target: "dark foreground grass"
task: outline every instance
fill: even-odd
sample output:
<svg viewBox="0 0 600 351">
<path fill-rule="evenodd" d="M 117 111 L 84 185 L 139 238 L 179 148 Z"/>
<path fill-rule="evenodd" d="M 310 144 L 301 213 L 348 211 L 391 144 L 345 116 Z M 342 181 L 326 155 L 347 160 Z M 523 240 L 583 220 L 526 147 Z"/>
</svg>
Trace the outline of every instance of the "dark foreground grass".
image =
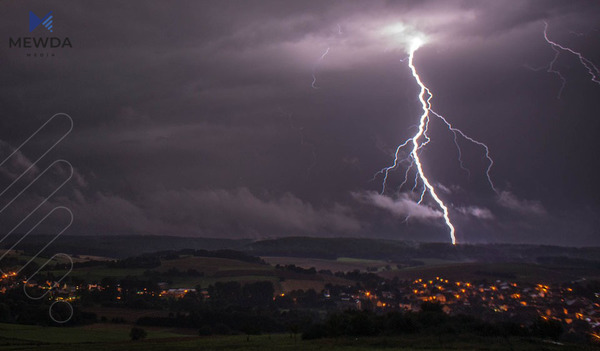
<svg viewBox="0 0 600 351">
<path fill-rule="evenodd" d="M 567 351 L 600 350 L 599 348 L 576 345 L 559 345 L 543 340 L 516 338 L 488 338 L 465 335 L 456 336 L 448 335 L 438 336 L 410 335 L 402 337 L 348 338 L 312 340 L 301 340 L 299 336 L 295 339 L 284 334 L 252 336 L 248 337 L 244 335 L 199 337 L 183 335 L 172 330 L 147 329 L 148 339 L 141 341 L 130 341 L 128 335 L 131 326 L 100 325 L 70 328 L 43 327 L 0 324 L 0 350 L 55 350 L 118 351 L 137 350 L 141 351 L 232 350 L 246 351 L 255 350 L 339 350 L 355 351 L 370 350 L 418 350 L 422 351 L 435 350 L 509 350 L 520 351 L 524 350 Z"/>
</svg>

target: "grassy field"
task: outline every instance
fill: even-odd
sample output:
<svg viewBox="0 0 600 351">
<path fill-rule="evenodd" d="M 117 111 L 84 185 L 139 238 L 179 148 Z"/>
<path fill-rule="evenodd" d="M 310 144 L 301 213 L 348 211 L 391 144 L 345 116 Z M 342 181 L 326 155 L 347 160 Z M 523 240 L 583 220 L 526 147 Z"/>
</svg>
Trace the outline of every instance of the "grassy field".
<svg viewBox="0 0 600 351">
<path fill-rule="evenodd" d="M 266 265 L 241 261 L 237 260 L 221 258 L 189 256 L 171 260 L 163 260 L 161 266 L 155 269 L 159 271 L 166 271 L 172 268 L 176 268 L 180 270 L 195 269 L 199 271 L 205 272 L 206 275 L 217 275 L 219 272 L 240 270 L 245 271 L 254 271 L 258 272 L 273 271 L 273 267 Z"/>
<path fill-rule="evenodd" d="M 137 309 L 106 307 L 95 306 L 93 307 L 88 307 L 82 308 L 82 311 L 94 313 L 100 318 L 105 317 L 109 321 L 115 318 L 122 318 L 125 323 L 135 323 L 139 318 L 144 317 L 168 317 L 170 312 L 165 310 L 149 309 Z"/>
<path fill-rule="evenodd" d="M 242 283 L 260 281 L 272 281 L 277 293 L 300 289 L 322 290 L 327 283 L 346 285 L 352 283 L 337 277 L 324 275 L 303 275 L 276 269 L 273 265 L 278 264 L 282 265 L 293 264 L 305 268 L 328 269 L 332 271 L 351 271 L 355 269 L 366 271 L 367 267 L 378 267 L 378 274 L 386 278 L 396 277 L 406 280 L 422 278 L 431 279 L 439 276 L 451 280 L 471 281 L 485 279 L 491 281 L 499 279 L 518 282 L 537 283 L 552 283 L 576 280 L 585 277 L 589 279 L 598 276 L 598 271 L 575 270 L 565 267 L 547 267 L 539 265 L 522 263 L 479 263 L 457 262 L 435 259 L 421 260 L 425 265 L 398 269 L 397 264 L 384 261 L 347 258 L 340 258 L 336 260 L 282 257 L 262 257 L 272 265 L 264 265 L 228 259 L 189 256 L 171 260 L 164 260 L 160 266 L 153 269 L 163 273 L 175 267 L 182 272 L 193 269 L 204 274 L 200 276 L 179 275 L 171 277 L 174 288 L 192 288 L 198 285 L 205 287 L 218 281 L 238 281 Z M 139 268 L 108 268 L 103 266 L 75 269 L 70 275 L 82 277 L 88 281 L 99 280 L 106 276 L 118 278 L 129 276 L 142 276 L 147 269 Z M 390 270 L 385 269 L 388 264 Z"/>
<path fill-rule="evenodd" d="M 0 323 L 0 349 L 11 349 L 6 347 L 11 345 L 34 344 L 75 344 L 98 343 L 108 343 L 129 340 L 129 333 L 131 326 L 126 325 L 98 324 L 87 326 L 71 328 L 30 326 L 26 325 L 8 324 Z M 182 334 L 176 334 L 166 330 L 154 329 L 152 330 L 148 329 L 148 339 L 161 338 L 182 337 Z"/>
<path fill-rule="evenodd" d="M 75 269 L 69 274 L 70 276 L 79 277 L 84 279 L 89 282 L 100 281 L 105 277 L 120 278 L 124 278 L 128 276 L 143 276 L 143 272 L 147 269 L 139 268 L 109 268 L 105 266 L 96 266 L 94 267 L 87 267 Z M 64 274 L 64 271 L 52 271 L 55 275 Z"/>
<path fill-rule="evenodd" d="M 100 261 L 109 261 L 114 259 L 106 257 L 99 256 L 81 255 L 71 255 L 70 260 L 63 255 L 58 255 L 48 264 L 65 263 L 69 263 L 70 261 L 77 262 L 85 262 L 93 260 Z M 4 255 L 6 254 L 5 258 L 13 257 L 17 257 L 21 262 L 27 262 L 34 256 L 25 255 L 22 251 L 18 250 L 0 250 L 0 255 Z M 49 256 L 45 254 L 41 256 L 37 256 L 32 262 L 41 265 L 45 263 L 49 260 Z M 20 265 L 15 267 L 16 269 L 20 268 Z"/>
<path fill-rule="evenodd" d="M 542 340 L 513 338 L 507 339 L 490 337 L 486 338 L 466 335 L 458 336 L 451 335 L 390 337 L 322 339 L 306 341 L 283 334 L 252 336 L 248 339 L 245 335 L 200 337 L 187 335 L 177 330 L 146 329 L 148 333 L 147 339 L 142 341 L 130 341 L 128 335 L 130 326 L 123 325 L 119 326 L 100 324 L 82 327 L 66 328 L 27 326 L 0 324 L 0 350 L 84 350 L 88 351 L 137 350 L 143 351 L 176 350 L 298 350 L 346 350 L 350 351 L 371 350 L 418 350 L 422 351 L 435 350 L 510 350 L 519 351 L 523 350 L 570 351 L 596 350 L 600 348 L 586 347 L 575 345 L 559 345 Z"/>
<path fill-rule="evenodd" d="M 277 294 L 299 289 L 314 289 L 320 292 L 327 283 L 346 285 L 353 283 L 339 277 L 324 275 L 306 275 L 275 269 L 275 266 L 247 262 L 230 259 L 189 256 L 171 260 L 163 260 L 160 266 L 152 269 L 164 273 L 174 268 L 184 273 L 191 269 L 201 272 L 203 276 L 186 275 L 176 275 L 169 278 L 172 282 L 171 288 L 193 288 L 199 285 L 204 288 L 217 282 L 237 281 L 243 284 L 258 281 L 272 281 Z M 135 276 L 144 278 L 144 272 L 148 270 L 144 268 L 110 268 L 103 265 L 90 267 L 84 267 L 73 270 L 70 275 L 82 278 L 89 282 L 100 281 L 103 277 L 123 278 L 129 276 Z M 362 260 L 357 260 L 353 263 L 340 263 L 365 266 L 366 262 L 356 263 Z M 65 272 L 53 271 L 57 275 L 61 275 Z"/>
<path fill-rule="evenodd" d="M 264 277 L 274 276 L 274 267 L 228 259 L 199 257 L 184 257 L 179 259 L 169 260 L 164 260 L 160 266 L 150 270 L 155 270 L 161 272 L 165 272 L 172 268 L 176 268 L 180 271 L 185 272 L 189 269 L 193 269 L 204 273 L 204 277 L 195 278 L 181 277 L 172 277 L 177 285 L 189 287 L 199 283 L 204 286 L 219 280 L 243 280 L 243 277 L 253 276 Z M 100 281 L 103 277 L 123 278 L 127 276 L 135 276 L 142 277 L 144 272 L 149 269 L 143 268 L 110 268 L 104 265 L 78 268 L 73 270 L 70 275 L 83 278 L 89 281 Z M 57 271 L 53 273 L 59 274 L 64 272 Z M 262 280 L 271 280 L 269 279 L 259 279 Z"/>
<path fill-rule="evenodd" d="M 4 267 L 4 270 L 9 271 L 16 271 L 20 269 L 33 258 L 32 262 L 40 266 L 46 263 L 49 259 L 49 257 L 36 257 L 25 255 L 17 251 L 13 250 L 7 253 L 5 258 L 17 257 L 19 261 L 19 263 L 13 266 Z M 51 261 L 47 264 L 53 265 L 57 263 L 67 263 L 69 262 L 67 258 L 63 256 L 57 256 Z M 2 255 L 8 250 L 0 250 L 0 255 Z"/>
<path fill-rule="evenodd" d="M 194 287 L 198 285 L 205 287 L 218 281 L 237 281 L 241 283 L 259 281 L 272 281 L 276 287 L 279 280 L 276 274 L 275 268 L 271 266 L 229 259 L 219 258 L 201 257 L 189 256 L 171 260 L 163 260 L 161 266 L 155 269 L 160 272 L 167 272 L 171 267 L 184 272 L 191 269 L 204 273 L 202 277 L 186 276 L 180 276 L 172 277 L 173 284 L 172 287 L 181 288 Z"/>
</svg>

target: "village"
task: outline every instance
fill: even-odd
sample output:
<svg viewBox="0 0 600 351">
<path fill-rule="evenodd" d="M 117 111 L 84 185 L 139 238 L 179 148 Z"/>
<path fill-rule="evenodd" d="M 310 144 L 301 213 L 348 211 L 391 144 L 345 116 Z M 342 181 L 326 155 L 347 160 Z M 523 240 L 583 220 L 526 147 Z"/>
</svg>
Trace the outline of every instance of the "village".
<svg viewBox="0 0 600 351">
<path fill-rule="evenodd" d="M 316 297 L 311 300 L 300 298 L 310 292 L 303 290 L 277 293 L 272 294 L 273 305 L 280 308 L 339 310 L 368 310 L 381 313 L 393 311 L 419 312 L 424 303 L 439 304 L 444 312 L 449 315 L 474 315 L 485 320 L 495 321 L 508 320 L 525 323 L 536 318 L 560 322 L 566 330 L 572 332 L 585 330 L 594 338 L 600 340 L 600 292 L 583 293 L 576 282 L 569 284 L 529 284 L 498 280 L 492 283 L 483 282 L 453 281 L 439 277 L 433 279 L 417 279 L 412 281 L 382 280 L 373 289 L 367 289 L 360 284 L 349 286 L 329 286 L 321 292 L 311 292 Z M 22 289 L 23 284 L 28 289 L 40 291 L 39 296 L 48 292 L 47 298 L 58 301 L 78 301 L 83 294 L 95 293 L 104 293 L 110 290 L 116 303 L 124 302 L 132 296 L 145 297 L 158 301 L 163 300 L 178 300 L 191 297 L 198 301 L 210 301 L 212 286 L 205 288 L 196 287 L 180 288 L 170 288 L 166 282 L 160 282 L 153 287 L 140 285 L 132 289 L 120 285 L 112 286 L 95 283 L 76 285 L 50 281 L 38 282 L 21 280 L 15 271 L 2 274 L 0 281 L 0 295 L 14 289 Z"/>
</svg>

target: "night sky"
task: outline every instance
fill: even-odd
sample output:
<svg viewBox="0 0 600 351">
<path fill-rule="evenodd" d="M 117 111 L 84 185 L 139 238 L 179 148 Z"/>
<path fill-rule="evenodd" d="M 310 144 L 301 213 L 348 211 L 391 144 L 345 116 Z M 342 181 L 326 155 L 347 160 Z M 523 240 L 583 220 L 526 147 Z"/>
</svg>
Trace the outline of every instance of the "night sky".
<svg viewBox="0 0 600 351">
<path fill-rule="evenodd" d="M 412 182 L 400 189 L 407 163 L 390 174 L 385 194 L 381 196 L 382 178 L 373 174 L 392 163 L 396 146 L 416 133 L 420 114 L 419 89 L 407 64 L 409 44 L 414 37 L 424 38 L 425 44 L 417 50 L 413 60 L 421 78 L 433 93 L 432 108 L 468 135 L 487 144 L 494 162 L 490 175 L 498 191 L 492 191 L 485 175 L 487 164 L 483 148 L 458 138 L 466 171 L 461 168 L 452 134 L 440 120 L 432 118 L 428 130 L 431 141 L 419 154 L 426 174 L 449 209 L 459 243 L 511 242 L 584 246 L 600 244 L 599 130 L 600 87 L 575 55 L 562 50 L 552 67 L 566 79 L 561 91 L 561 77 L 549 68 L 556 53 L 544 39 L 544 22 L 548 23 L 548 38 L 577 51 L 600 67 L 600 2 L 594 1 L 64 1 L 0 1 L 0 26 L 4 44 L 0 46 L 0 155 L 3 160 L 54 113 L 65 112 L 74 118 L 74 131 L 0 199 L 2 207 L 55 159 L 67 159 L 75 168 L 74 178 L 31 218 L 42 216 L 55 205 L 68 206 L 76 219 L 68 234 L 145 234 L 257 239 L 287 236 L 370 237 L 406 240 L 450 242 L 438 205 L 427 195 L 419 206 L 420 186 L 411 194 Z M 0 169 L 0 189 L 4 189 L 67 130 L 66 119 L 57 119 Z M 10 230 L 65 178 L 66 169 L 58 164 L 0 214 L 3 233 Z M 9 37 L 69 37 L 73 48 L 41 49 L 9 48 Z M 41 17 L 52 10 L 54 25 L 52 34 L 42 26 L 29 33 L 29 10 Z M 43 223 L 37 232 L 52 232 L 64 218 L 55 217 Z M 26 57 L 27 52 L 53 53 L 52 57 Z"/>
</svg>

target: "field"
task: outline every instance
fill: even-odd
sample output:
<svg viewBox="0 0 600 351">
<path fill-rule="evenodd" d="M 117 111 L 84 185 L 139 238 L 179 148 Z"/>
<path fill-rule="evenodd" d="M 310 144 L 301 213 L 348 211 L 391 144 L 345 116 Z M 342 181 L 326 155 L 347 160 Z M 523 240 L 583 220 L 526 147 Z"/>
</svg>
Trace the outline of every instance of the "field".
<svg viewBox="0 0 600 351">
<path fill-rule="evenodd" d="M 344 285 L 353 283 L 338 277 L 320 274 L 314 275 L 300 274 L 284 270 L 276 270 L 274 265 L 294 265 L 304 268 L 314 268 L 322 270 L 349 272 L 357 269 L 364 272 L 368 269 L 386 278 L 398 277 L 403 280 L 411 280 L 420 278 L 431 279 L 439 276 L 446 279 L 468 281 L 486 280 L 493 281 L 497 279 L 530 283 L 554 283 L 578 280 L 582 278 L 591 279 L 600 277 L 599 269 L 548 266 L 525 263 L 484 263 L 462 262 L 438 259 L 415 259 L 424 265 L 410 267 L 398 268 L 397 263 L 388 261 L 351 258 L 326 259 L 283 257 L 262 257 L 269 265 L 260 264 L 222 258 L 188 256 L 170 260 L 163 260 L 161 266 L 151 269 L 164 273 L 174 268 L 184 273 L 192 269 L 202 273 L 201 277 L 185 274 L 170 276 L 173 288 L 193 288 L 199 285 L 204 288 L 218 281 L 238 281 L 242 283 L 260 281 L 272 281 L 277 293 L 285 293 L 297 289 L 321 291 L 327 283 Z M 71 276 L 81 277 L 88 281 L 99 281 L 104 277 L 123 278 L 127 276 L 143 277 L 144 272 L 149 269 L 139 268 L 112 268 L 101 266 L 79 268 L 72 271 Z M 55 271 L 55 275 L 61 275 L 65 272 Z"/>
<path fill-rule="evenodd" d="M 123 325 L 119 326 L 100 324 L 82 327 L 68 328 L 44 327 L 0 324 L 0 350 L 66 350 L 107 351 L 138 350 L 142 351 L 179 350 L 301 350 L 346 350 L 350 351 L 373 350 L 402 350 L 406 351 L 417 350 L 423 351 L 434 350 L 516 350 L 544 350 L 548 351 L 561 350 L 597 350 L 598 348 L 586 348 L 574 345 L 560 345 L 541 340 L 516 338 L 486 338 L 466 335 L 460 336 L 445 335 L 392 337 L 323 339 L 306 341 L 284 334 L 249 336 L 242 335 L 201 337 L 186 335 L 182 331 L 163 329 L 146 329 L 148 336 L 144 341 L 130 341 L 128 335 L 130 326 Z"/>
<path fill-rule="evenodd" d="M 216 282 L 236 281 L 242 283 L 261 281 L 271 281 L 274 285 L 277 294 L 299 289 L 321 291 L 327 283 L 346 285 L 353 283 L 338 277 L 318 274 L 316 275 L 300 274 L 283 270 L 277 270 L 274 266 L 221 258 L 188 256 L 170 260 L 163 260 L 160 266 L 152 269 L 161 273 L 165 273 L 174 268 L 184 273 L 191 269 L 201 272 L 202 276 L 195 276 L 186 274 L 170 276 L 172 283 L 171 288 L 193 288 L 199 285 L 204 288 Z M 77 268 L 71 272 L 70 276 L 79 277 L 91 282 L 98 281 L 105 277 L 122 278 L 133 276 L 144 278 L 144 272 L 148 270 L 144 268 L 110 268 L 103 265 L 98 266 Z M 356 260 L 353 262 L 341 262 L 340 264 L 355 267 L 365 267 L 369 263 L 380 261 Z M 52 271 L 57 276 L 64 274 L 64 271 Z"/>
<path fill-rule="evenodd" d="M 54 345 L 55 349 L 57 344 L 65 347 L 72 344 L 79 344 L 80 346 L 84 344 L 96 344 L 100 343 L 105 344 L 129 340 L 128 334 L 130 330 L 131 326 L 125 325 L 118 325 L 98 324 L 89 326 L 70 328 L 50 327 L 46 327 L 0 323 L 0 350 L 26 350 L 33 346 Z M 156 338 L 161 338 L 182 337 L 182 334 L 176 334 L 165 330 L 155 329 L 153 330 L 147 330 L 149 340 Z"/>
<path fill-rule="evenodd" d="M 98 266 L 96 267 L 88 267 L 75 269 L 69 274 L 70 276 L 79 277 L 91 282 L 96 281 L 100 281 L 103 277 L 123 278 L 129 276 L 142 276 L 145 269 L 129 268 L 125 269 L 115 268 L 108 268 L 104 266 Z M 52 271 L 57 275 L 62 272 L 58 271 Z"/>
<path fill-rule="evenodd" d="M 109 321 L 115 318 L 120 318 L 126 323 L 135 323 L 139 318 L 144 317 L 168 317 L 169 312 L 165 310 L 149 309 L 135 309 L 125 308 L 103 307 L 95 306 L 97 307 L 88 307 L 82 308 L 83 311 L 88 312 L 94 313 L 100 318 L 104 317 Z"/>
</svg>

